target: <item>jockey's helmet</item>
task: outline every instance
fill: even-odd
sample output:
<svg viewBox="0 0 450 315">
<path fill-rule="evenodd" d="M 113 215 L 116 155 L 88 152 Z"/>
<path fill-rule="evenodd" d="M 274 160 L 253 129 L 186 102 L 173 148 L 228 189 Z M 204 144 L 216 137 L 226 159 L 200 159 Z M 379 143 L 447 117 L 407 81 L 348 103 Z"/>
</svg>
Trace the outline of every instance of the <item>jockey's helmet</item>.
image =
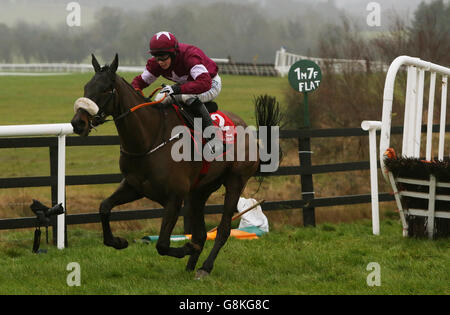
<svg viewBox="0 0 450 315">
<path fill-rule="evenodd" d="M 150 53 L 154 56 L 167 54 L 175 56 L 178 48 L 178 41 L 175 36 L 171 33 L 166 31 L 162 31 L 157 33 L 151 38 L 149 46 L 150 46 Z"/>
</svg>

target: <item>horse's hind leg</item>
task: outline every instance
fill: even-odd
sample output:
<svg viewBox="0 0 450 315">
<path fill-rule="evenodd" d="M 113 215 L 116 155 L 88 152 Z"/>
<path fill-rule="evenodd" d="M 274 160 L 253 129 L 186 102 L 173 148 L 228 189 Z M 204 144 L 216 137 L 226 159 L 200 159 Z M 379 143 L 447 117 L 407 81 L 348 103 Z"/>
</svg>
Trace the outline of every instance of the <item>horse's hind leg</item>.
<svg viewBox="0 0 450 315">
<path fill-rule="evenodd" d="M 104 241 L 105 245 L 113 247 L 116 249 L 122 249 L 128 247 L 128 243 L 125 239 L 118 237 L 114 237 L 111 230 L 110 223 L 110 219 L 111 211 L 113 207 L 133 201 L 142 198 L 143 196 L 134 190 L 124 179 L 120 184 L 120 185 L 117 189 L 112 195 L 101 202 L 99 211 L 102 225 Z"/>
<path fill-rule="evenodd" d="M 193 271 L 197 263 L 207 237 L 207 235 L 204 218 L 204 210 L 206 202 L 212 193 L 219 189 L 222 184 L 221 178 L 207 185 L 203 188 L 194 192 L 189 195 L 186 210 L 191 223 L 192 242 L 185 245 L 192 247 L 193 251 L 190 255 L 186 268 L 189 271 Z"/>
<path fill-rule="evenodd" d="M 237 204 L 240 196 L 249 178 L 238 175 L 230 174 L 227 178 L 225 182 L 226 191 L 223 214 L 219 225 L 217 231 L 215 242 L 212 250 L 200 269 L 197 271 L 196 278 L 200 278 L 207 275 L 212 271 L 215 260 L 220 250 L 227 240 L 230 234 L 231 226 L 231 220 L 234 212 L 237 208 Z"/>
<path fill-rule="evenodd" d="M 197 194 L 189 196 L 186 208 L 187 213 L 191 226 L 192 242 L 185 245 L 193 247 L 194 251 L 190 256 L 186 268 L 189 272 L 194 270 L 200 255 L 203 249 L 204 244 L 206 240 L 206 230 L 204 218 L 204 210 L 205 204 L 211 193 L 206 193 L 202 195 Z"/>
</svg>

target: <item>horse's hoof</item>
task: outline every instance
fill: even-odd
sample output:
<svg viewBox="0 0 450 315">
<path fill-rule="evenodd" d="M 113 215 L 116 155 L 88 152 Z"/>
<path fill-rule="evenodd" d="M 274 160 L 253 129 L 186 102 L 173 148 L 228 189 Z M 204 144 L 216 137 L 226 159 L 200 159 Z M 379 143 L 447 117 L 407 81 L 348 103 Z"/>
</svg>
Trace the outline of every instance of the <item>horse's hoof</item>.
<svg viewBox="0 0 450 315">
<path fill-rule="evenodd" d="M 108 246 L 112 247 L 118 250 L 127 248 L 128 247 L 128 243 L 126 239 L 118 237 L 112 237 L 114 238 L 110 241 L 106 241 L 105 239 L 104 243 L 107 247 Z"/>
<path fill-rule="evenodd" d="M 196 272 L 195 279 L 195 280 L 199 280 L 203 278 L 208 276 L 210 274 L 207 271 L 200 269 Z"/>
</svg>

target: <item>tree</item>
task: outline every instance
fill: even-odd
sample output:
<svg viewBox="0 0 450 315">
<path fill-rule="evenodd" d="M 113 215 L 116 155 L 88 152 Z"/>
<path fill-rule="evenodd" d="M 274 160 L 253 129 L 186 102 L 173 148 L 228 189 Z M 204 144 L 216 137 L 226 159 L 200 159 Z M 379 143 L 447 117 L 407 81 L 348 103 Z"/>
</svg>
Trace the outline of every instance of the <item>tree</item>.
<svg viewBox="0 0 450 315">
<path fill-rule="evenodd" d="M 8 63 L 12 61 L 12 41 L 11 30 L 4 24 L 0 24 L 0 40 L 1 38 L 0 45 L 0 61 L 2 61 L 6 63 Z"/>
<path fill-rule="evenodd" d="M 37 28 L 24 22 L 19 22 L 14 28 L 12 33 L 14 40 L 15 46 L 20 55 L 21 55 L 26 63 L 32 62 L 32 59 L 37 57 L 40 46 L 38 39 L 38 33 Z"/>
<path fill-rule="evenodd" d="M 450 3 L 444 4 L 443 0 L 436 0 L 428 4 L 424 2 L 421 3 L 415 13 L 412 25 L 409 30 L 409 42 L 411 50 L 415 55 L 425 60 L 440 64 L 450 65 Z"/>
<path fill-rule="evenodd" d="M 445 4 L 442 0 L 435 0 L 429 3 L 422 2 L 418 7 L 411 22 L 410 26 L 404 21 L 397 16 L 389 33 L 377 38 L 372 42 L 385 60 L 390 62 L 396 57 L 400 55 L 409 55 L 421 58 L 421 59 L 444 65 L 450 65 L 450 28 L 450 3 Z"/>
</svg>

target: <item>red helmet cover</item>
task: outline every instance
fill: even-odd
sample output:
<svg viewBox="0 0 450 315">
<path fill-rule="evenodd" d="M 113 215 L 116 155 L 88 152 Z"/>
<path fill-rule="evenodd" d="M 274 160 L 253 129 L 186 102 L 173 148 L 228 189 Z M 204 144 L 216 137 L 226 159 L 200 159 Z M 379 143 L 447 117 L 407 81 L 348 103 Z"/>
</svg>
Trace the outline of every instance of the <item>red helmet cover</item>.
<svg viewBox="0 0 450 315">
<path fill-rule="evenodd" d="M 150 51 L 149 51 L 152 55 L 159 54 L 165 54 L 163 53 L 171 54 L 175 54 L 178 48 L 178 41 L 175 36 L 171 33 L 170 32 L 162 31 L 163 32 L 159 32 L 152 36 L 149 46 L 150 46 Z"/>
</svg>

